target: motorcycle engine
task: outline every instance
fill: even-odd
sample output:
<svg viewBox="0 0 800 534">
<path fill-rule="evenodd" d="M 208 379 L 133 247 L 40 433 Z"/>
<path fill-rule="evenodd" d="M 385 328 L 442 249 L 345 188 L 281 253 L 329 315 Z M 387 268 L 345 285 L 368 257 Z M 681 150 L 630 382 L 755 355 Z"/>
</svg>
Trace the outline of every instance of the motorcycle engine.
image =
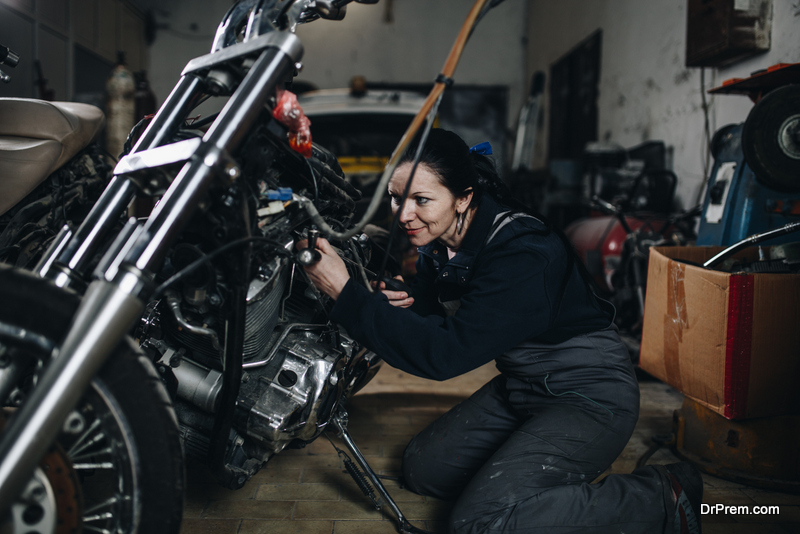
<svg viewBox="0 0 800 534">
<path fill-rule="evenodd" d="M 302 270 L 284 255 L 275 255 L 250 268 L 256 275 L 250 282 L 247 292 L 243 370 L 229 447 L 229 464 L 251 476 L 272 456 L 288 446 L 302 446 L 321 435 L 340 402 L 356 391 L 377 372 L 381 360 L 326 320 L 325 299 L 307 280 Z M 197 271 L 178 288 L 167 290 L 162 299 L 149 305 L 139 331 L 140 344 L 152 357 L 173 398 L 187 455 L 207 458 L 213 433 L 215 413 L 219 406 L 223 378 L 221 362 L 227 325 L 222 310 L 224 299 L 216 286 L 221 284 L 220 273 L 209 267 Z M 195 260 L 201 252 L 193 245 L 182 244 L 175 247 L 171 260 L 180 266 Z M 293 251 L 294 240 L 286 239 L 285 248 Z"/>
<path fill-rule="evenodd" d="M 300 280 L 299 269 L 284 259 L 276 259 L 261 270 L 259 276 L 251 281 L 247 296 L 244 367 L 233 425 L 237 435 L 231 440 L 241 449 L 239 467 L 254 473 L 269 457 L 290 445 L 300 446 L 320 436 L 340 401 L 355 392 L 377 372 L 381 359 L 349 338 L 334 325 L 313 320 L 321 298 L 305 280 Z M 140 339 L 141 347 L 150 352 L 173 397 L 187 454 L 202 458 L 207 457 L 214 420 L 219 403 L 223 374 L 219 363 L 225 324 L 215 324 L 214 313 L 201 314 L 197 288 L 193 288 L 189 299 L 185 293 L 169 292 L 160 302 L 151 304 L 142 320 L 142 331 L 152 334 Z"/>
</svg>

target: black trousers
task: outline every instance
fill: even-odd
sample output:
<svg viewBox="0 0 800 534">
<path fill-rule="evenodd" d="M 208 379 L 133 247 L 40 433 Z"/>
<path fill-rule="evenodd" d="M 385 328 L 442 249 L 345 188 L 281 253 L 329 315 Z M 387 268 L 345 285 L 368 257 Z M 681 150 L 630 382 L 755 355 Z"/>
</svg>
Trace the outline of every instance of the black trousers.
<svg viewBox="0 0 800 534">
<path fill-rule="evenodd" d="M 627 354 L 620 349 L 619 356 L 627 361 L 631 376 L 616 382 L 603 380 L 603 367 L 596 370 L 597 379 L 568 390 L 564 389 L 568 381 L 554 381 L 562 389 L 556 390 L 547 384 L 525 383 L 499 375 L 413 438 L 405 451 L 403 469 L 406 485 L 417 493 L 444 499 L 456 499 L 450 522 L 450 531 L 458 534 L 475 533 L 672 533 L 675 508 L 666 472 L 661 466 L 647 466 L 626 475 L 609 475 L 599 483 L 591 484 L 621 453 L 631 436 L 638 417 L 638 388 Z"/>
</svg>

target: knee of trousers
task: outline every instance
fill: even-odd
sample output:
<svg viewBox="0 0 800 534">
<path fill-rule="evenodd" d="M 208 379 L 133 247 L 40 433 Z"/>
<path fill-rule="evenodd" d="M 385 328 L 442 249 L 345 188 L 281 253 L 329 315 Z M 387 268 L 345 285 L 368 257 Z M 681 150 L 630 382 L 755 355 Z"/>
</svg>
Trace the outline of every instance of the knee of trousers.
<svg viewBox="0 0 800 534">
<path fill-rule="evenodd" d="M 509 510 L 505 509 L 497 510 L 493 513 L 475 505 L 469 497 L 467 493 L 460 496 L 455 505 L 451 511 L 449 521 L 449 532 L 455 534 L 477 534 L 485 532 L 490 525 L 497 530 L 500 531 L 507 521 Z"/>
<path fill-rule="evenodd" d="M 403 454 L 402 463 L 402 473 L 405 486 L 416 494 L 431 495 L 424 490 L 431 485 L 426 475 L 428 475 L 423 456 L 419 453 L 414 445 L 415 439 L 412 439 L 407 446 Z"/>
<path fill-rule="evenodd" d="M 439 469 L 439 461 L 429 449 L 418 446 L 417 438 L 413 438 L 405 450 L 403 456 L 402 468 L 403 480 L 406 488 L 418 494 L 443 499 L 450 499 L 456 497 L 463 487 L 463 483 L 453 484 L 448 473 Z"/>
</svg>

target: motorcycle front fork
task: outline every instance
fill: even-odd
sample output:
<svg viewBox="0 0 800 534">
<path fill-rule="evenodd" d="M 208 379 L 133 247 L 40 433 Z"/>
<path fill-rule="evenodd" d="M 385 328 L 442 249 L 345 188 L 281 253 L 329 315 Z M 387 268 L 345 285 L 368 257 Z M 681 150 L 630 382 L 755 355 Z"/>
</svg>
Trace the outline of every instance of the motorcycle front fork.
<svg viewBox="0 0 800 534">
<path fill-rule="evenodd" d="M 129 237 L 105 270 L 88 287 L 65 340 L 53 356 L 36 386 L 0 436 L 0 515 L 10 508 L 24 488 L 46 450 L 55 439 L 63 422 L 106 359 L 142 313 L 153 288 L 153 276 L 172 245 L 216 178 L 223 176 L 230 162 L 229 155 L 235 151 L 275 90 L 302 56 L 302 47 L 294 33 L 264 36 L 269 41 L 213 124 L 209 128 L 193 155 L 181 169 L 144 225 L 133 227 Z M 68 285 L 67 281 L 89 256 L 89 243 L 96 245 L 98 241 L 90 237 L 101 229 L 84 225 L 71 240 L 65 233 L 57 242 L 60 258 L 70 257 L 66 266 L 44 260 L 49 269 L 61 268 L 54 278 L 62 287 Z M 114 177 L 90 218 L 99 225 L 115 220 L 118 210 L 132 194 L 133 185 L 125 175 Z M 179 86 L 177 104 L 156 115 L 155 122 L 163 121 L 163 128 L 151 127 L 143 134 L 151 144 L 157 143 L 157 137 L 175 123 L 185 109 L 184 100 L 197 89 L 195 78 L 186 76 Z M 197 60 L 216 62 L 214 54 Z M 239 43 L 250 53 L 249 43 Z"/>
<path fill-rule="evenodd" d="M 398 525 L 398 531 L 402 534 L 432 534 L 427 531 L 417 528 L 410 523 L 401 511 L 382 483 L 379 477 L 372 469 L 365 458 L 356 445 L 347 428 L 348 414 L 341 406 L 332 420 L 333 425 L 358 464 L 358 468 L 353 464 L 352 460 L 331 442 L 334 447 L 343 458 L 345 468 L 365 495 L 370 498 L 376 508 L 380 510 L 384 501 L 389 506 L 396 517 Z M 373 486 L 379 494 L 378 498 L 374 495 Z"/>
</svg>

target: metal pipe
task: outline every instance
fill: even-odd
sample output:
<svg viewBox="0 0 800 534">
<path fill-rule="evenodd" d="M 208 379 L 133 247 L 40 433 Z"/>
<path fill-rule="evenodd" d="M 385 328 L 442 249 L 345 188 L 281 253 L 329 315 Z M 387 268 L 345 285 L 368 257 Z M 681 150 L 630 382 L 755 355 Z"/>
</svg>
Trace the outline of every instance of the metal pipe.
<svg viewBox="0 0 800 534">
<path fill-rule="evenodd" d="M 177 294 L 173 291 L 166 291 L 166 297 L 168 306 L 179 326 L 183 329 L 192 333 L 210 338 L 211 343 L 215 350 L 221 352 L 222 350 L 217 334 L 214 330 L 190 324 L 185 318 L 180 308 L 180 301 Z"/>
<path fill-rule="evenodd" d="M 159 146 L 171 138 L 178 130 L 189 111 L 194 99 L 200 92 L 202 88 L 202 79 L 194 74 L 183 75 L 130 152 L 132 153 L 152 148 Z"/>
<path fill-rule="evenodd" d="M 53 280 L 61 287 L 69 286 L 74 282 L 73 273 L 80 275 L 100 246 L 105 236 L 114 226 L 120 214 L 124 212 L 135 195 L 136 187 L 126 176 L 115 176 L 109 183 L 103 193 L 74 234 L 60 250 L 50 249 L 41 260 L 42 264 L 48 264 L 48 269 L 42 276 Z M 152 148 L 166 140 L 176 132 L 188 111 L 191 102 L 201 89 L 201 79 L 194 75 L 183 76 L 134 147 L 131 152 Z"/>
<path fill-rule="evenodd" d="M 115 224 L 120 214 L 124 212 L 134 195 L 135 187 L 126 177 L 115 176 L 108 185 L 90 212 L 54 261 L 44 260 L 50 262 L 50 267 L 45 274 L 46 278 L 54 279 L 60 287 L 70 286 L 72 282 L 70 276 L 62 276 L 66 273 L 56 268 L 60 265 L 65 268 L 67 275 L 78 271 L 88 263 L 99 246 L 102 239 Z"/>
<path fill-rule="evenodd" d="M 34 268 L 34 272 L 43 278 L 49 270 L 56 258 L 61 252 L 69 240 L 72 236 L 72 232 L 68 225 L 65 224 L 61 229 L 47 250 Z"/>
<path fill-rule="evenodd" d="M 753 235 L 746 238 L 725 249 L 707 261 L 703 265 L 704 268 L 711 268 L 723 261 L 727 257 L 732 255 L 740 250 L 757 243 L 761 242 L 797 231 L 800 231 L 800 222 L 794 222 L 779 228 L 758 234 Z"/>
<path fill-rule="evenodd" d="M 131 217 L 117 235 L 95 268 L 94 272 L 97 278 L 101 278 L 111 266 L 114 260 L 123 248 L 130 237 L 137 231 L 139 224 L 136 218 Z"/>
<path fill-rule="evenodd" d="M 228 271 L 235 286 L 231 298 L 231 310 L 226 321 L 225 344 L 223 359 L 223 380 L 217 403 L 217 415 L 214 422 L 208 456 L 209 465 L 215 477 L 220 484 L 231 489 L 241 488 L 247 478 L 243 473 L 229 467 L 226 461 L 231 430 L 243 372 L 242 368 L 246 313 L 246 292 L 250 266 L 249 255 L 251 245 L 242 251 L 241 261 Z"/>
<path fill-rule="evenodd" d="M 274 356 L 281 347 L 283 343 L 290 333 L 294 330 L 300 329 L 307 330 L 317 329 L 325 326 L 324 325 L 316 324 L 293 323 L 287 326 L 267 356 L 263 360 L 245 363 L 241 366 L 245 369 L 260 367 L 265 366 Z"/>
<path fill-rule="evenodd" d="M 126 258 L 126 262 L 134 263 L 139 270 L 147 272 L 157 269 L 175 237 L 181 232 L 208 189 L 217 171 L 226 161 L 227 154 L 233 152 L 256 120 L 268 99 L 299 58 L 291 58 L 278 49 L 266 49 L 261 55 L 207 132 L 195 157 L 183 167 L 162 199 L 151 214 L 138 241 Z M 292 34 L 285 34 L 287 39 L 298 39 Z"/>
</svg>

